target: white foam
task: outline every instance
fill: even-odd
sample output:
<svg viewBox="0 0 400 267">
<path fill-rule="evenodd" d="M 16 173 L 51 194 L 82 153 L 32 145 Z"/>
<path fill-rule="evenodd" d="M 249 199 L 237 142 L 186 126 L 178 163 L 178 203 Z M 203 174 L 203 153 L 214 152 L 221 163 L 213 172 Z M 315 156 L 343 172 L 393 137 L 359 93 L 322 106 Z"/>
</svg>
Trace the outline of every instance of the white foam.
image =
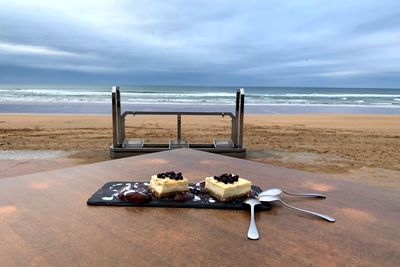
<svg viewBox="0 0 400 267">
<path fill-rule="evenodd" d="M 325 94 L 317 93 L 305 94 L 307 93 L 301 94 L 297 94 L 290 93 L 286 94 L 265 94 L 262 96 L 273 97 L 316 97 L 331 98 L 352 97 L 358 97 L 363 98 L 368 97 L 368 98 L 372 97 L 384 98 L 389 97 L 387 98 L 396 97 L 400 97 L 400 95 L 390 94 L 356 94 L 352 93 L 346 94 Z"/>
<path fill-rule="evenodd" d="M 313 106 L 318 105 L 324 105 L 328 106 L 337 105 L 341 105 L 346 106 L 364 104 L 367 106 L 372 106 L 387 105 L 393 101 L 400 102 L 400 95 L 397 90 L 390 94 L 391 91 L 382 91 L 385 93 L 379 94 L 379 89 L 375 92 L 367 89 L 365 94 L 350 89 L 349 93 L 319 93 L 317 88 L 315 93 L 289 93 L 285 92 L 279 93 L 279 89 L 271 89 L 265 88 L 266 92 L 269 90 L 274 90 L 278 93 L 259 93 L 246 93 L 246 104 L 255 105 L 297 105 L 301 104 Z M 124 104 L 156 104 L 192 106 L 193 105 L 201 106 L 216 105 L 234 105 L 235 101 L 235 93 L 225 92 L 226 88 L 203 88 L 199 87 L 197 91 L 183 87 L 184 88 L 160 88 L 149 91 L 137 89 L 133 91 L 121 91 L 121 97 Z M 0 89 L 1 96 L 0 103 L 80 103 L 109 104 L 111 93 L 104 88 L 87 87 L 77 88 L 65 86 L 59 89 L 50 88 L 46 89 L 33 87 L 18 89 L 4 88 Z M 209 92 L 213 89 L 217 92 Z"/>
</svg>

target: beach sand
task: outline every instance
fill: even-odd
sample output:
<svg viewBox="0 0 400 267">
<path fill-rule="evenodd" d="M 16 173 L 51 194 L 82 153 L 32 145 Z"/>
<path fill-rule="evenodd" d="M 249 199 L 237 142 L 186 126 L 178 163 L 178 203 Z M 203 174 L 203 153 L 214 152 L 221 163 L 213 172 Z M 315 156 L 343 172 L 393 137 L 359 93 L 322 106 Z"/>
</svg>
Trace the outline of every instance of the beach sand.
<svg viewBox="0 0 400 267">
<path fill-rule="evenodd" d="M 319 173 L 327 173 L 349 179 L 361 179 L 369 183 L 373 183 L 392 188 L 400 188 L 399 176 L 400 172 L 400 115 L 314 114 L 303 114 L 299 115 L 245 115 L 244 143 L 248 150 L 247 159 L 276 165 Z M 108 149 L 112 141 L 111 115 L 68 115 L 0 114 L 0 178 L 81 164 L 109 160 Z M 176 116 L 129 116 L 127 120 L 126 136 L 132 138 L 144 138 L 146 142 L 165 142 L 176 137 Z M 182 121 L 182 136 L 192 142 L 210 142 L 214 139 L 230 137 L 230 118 L 183 116 Z M 41 151 L 41 150 L 64 151 L 59 155 L 45 157 L 29 156 L 30 151 Z M 12 157 L 13 152 L 20 156 Z"/>
</svg>

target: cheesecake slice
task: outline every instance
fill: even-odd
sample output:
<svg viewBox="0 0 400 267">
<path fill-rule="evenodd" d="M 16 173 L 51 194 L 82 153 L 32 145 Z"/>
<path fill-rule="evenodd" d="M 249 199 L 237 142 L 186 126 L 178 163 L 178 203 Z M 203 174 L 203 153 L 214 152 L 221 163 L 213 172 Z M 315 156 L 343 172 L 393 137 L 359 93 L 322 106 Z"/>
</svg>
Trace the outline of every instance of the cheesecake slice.
<svg viewBox="0 0 400 267">
<path fill-rule="evenodd" d="M 171 171 L 171 172 L 162 173 L 152 176 L 149 186 L 149 191 L 152 192 L 155 197 L 160 198 L 168 197 L 174 195 L 178 193 L 185 192 L 189 191 L 188 179 L 184 178 L 181 173 L 176 173 Z"/>
<path fill-rule="evenodd" d="M 224 174 L 220 176 L 208 177 L 205 180 L 205 190 L 210 194 L 217 199 L 221 201 L 227 201 L 235 199 L 241 197 L 249 195 L 251 190 L 251 182 L 245 179 L 241 178 L 237 175 L 228 174 Z"/>
</svg>

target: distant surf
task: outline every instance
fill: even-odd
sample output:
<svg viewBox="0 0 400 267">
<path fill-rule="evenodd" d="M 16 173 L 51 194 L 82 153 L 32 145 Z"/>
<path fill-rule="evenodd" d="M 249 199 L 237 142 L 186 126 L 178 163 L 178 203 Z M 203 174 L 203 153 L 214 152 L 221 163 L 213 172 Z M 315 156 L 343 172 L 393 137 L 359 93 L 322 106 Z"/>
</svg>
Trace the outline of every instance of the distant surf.
<svg viewBox="0 0 400 267">
<path fill-rule="evenodd" d="M 296 110 L 296 114 L 303 106 L 304 112 L 311 110 L 321 112 L 332 110 L 339 113 L 342 109 L 346 114 L 350 110 L 358 110 L 363 113 L 370 109 L 375 113 L 400 113 L 400 89 L 374 88 L 320 88 L 314 87 L 310 88 L 300 87 L 245 87 L 246 97 L 246 106 L 258 113 L 263 113 L 267 110 L 275 110 L 286 114 L 285 110 Z M 105 105 L 111 103 L 111 86 L 65 85 L 0 85 L 0 112 L 34 112 L 43 113 L 43 107 L 63 107 L 96 104 L 93 108 L 94 113 L 104 113 L 104 111 L 99 112 L 95 107 L 102 107 L 108 111 Z M 166 106 L 170 108 L 180 106 L 186 109 L 192 108 L 203 109 L 214 109 L 218 107 L 233 105 L 235 101 L 235 92 L 238 87 L 183 86 L 121 86 L 122 103 L 129 106 L 154 107 Z M 51 113 L 57 113 L 56 110 L 47 110 Z M 12 108 L 15 104 L 19 109 Z M 82 110 L 87 108 L 77 109 L 77 111 Z"/>
</svg>

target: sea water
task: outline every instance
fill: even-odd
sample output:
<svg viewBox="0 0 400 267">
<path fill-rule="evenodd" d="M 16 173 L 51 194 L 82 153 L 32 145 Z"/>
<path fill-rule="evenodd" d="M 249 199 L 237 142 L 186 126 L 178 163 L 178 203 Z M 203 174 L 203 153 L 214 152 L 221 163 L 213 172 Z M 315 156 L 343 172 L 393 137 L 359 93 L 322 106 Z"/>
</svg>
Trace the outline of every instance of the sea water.
<svg viewBox="0 0 400 267">
<path fill-rule="evenodd" d="M 400 114 L 400 89 L 376 88 L 334 88 L 312 87 L 244 87 L 246 95 L 246 110 L 255 113 L 294 113 L 319 112 L 368 113 L 379 113 Z M 0 85 L 0 112 L 27 113 L 89 113 L 106 114 L 111 112 L 111 85 L 28 85 Z M 123 106 L 135 110 L 219 110 L 224 109 L 231 110 L 235 102 L 235 92 L 241 86 L 233 87 L 187 86 L 121 86 L 121 95 Z"/>
</svg>

